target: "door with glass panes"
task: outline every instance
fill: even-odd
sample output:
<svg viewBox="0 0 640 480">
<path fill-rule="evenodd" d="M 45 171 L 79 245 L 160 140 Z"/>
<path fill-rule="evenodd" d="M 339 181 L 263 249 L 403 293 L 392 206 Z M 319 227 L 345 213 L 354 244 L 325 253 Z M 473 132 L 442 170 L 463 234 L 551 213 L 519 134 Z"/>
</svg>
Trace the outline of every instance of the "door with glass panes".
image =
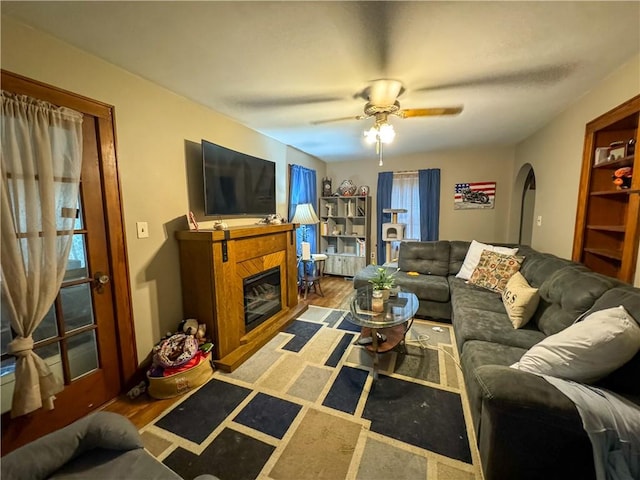
<svg viewBox="0 0 640 480">
<path fill-rule="evenodd" d="M 17 419 L 9 419 L 14 381 L 15 358 L 6 354 L 8 344 L 13 337 L 6 310 L 2 309 L 1 350 L 2 453 L 63 426 L 83 416 L 117 396 L 123 385 L 123 354 L 125 364 L 135 363 L 134 344 L 123 350 L 118 334 L 120 325 L 117 320 L 118 311 L 126 313 L 127 309 L 117 303 L 115 292 L 126 281 L 127 290 L 126 266 L 115 263 L 112 259 L 124 256 L 112 248 L 118 233 L 107 230 L 109 192 L 105 183 L 105 156 L 113 155 L 113 127 L 110 109 L 106 118 L 102 111 L 104 105 L 74 96 L 53 88 L 47 91 L 37 90 L 31 96 L 62 106 L 67 106 L 83 113 L 83 158 L 77 215 L 72 245 L 63 282 L 54 303 L 33 335 L 35 352 L 46 361 L 53 372 L 64 381 L 65 388 L 57 397 L 54 411 L 41 410 Z M 7 82 L 3 71 L 2 89 L 28 94 L 33 89 L 12 76 Z M 121 320 L 125 339 L 131 323 Z M 124 246 L 122 230 L 119 231 L 120 242 Z M 114 278 L 114 273 L 121 276 L 124 270 L 124 278 Z"/>
</svg>

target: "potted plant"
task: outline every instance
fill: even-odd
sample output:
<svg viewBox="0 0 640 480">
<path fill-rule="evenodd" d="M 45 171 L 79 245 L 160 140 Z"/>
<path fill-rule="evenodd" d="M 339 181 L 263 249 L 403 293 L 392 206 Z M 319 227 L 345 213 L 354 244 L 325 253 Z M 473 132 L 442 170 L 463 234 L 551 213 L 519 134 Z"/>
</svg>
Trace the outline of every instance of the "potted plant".
<svg viewBox="0 0 640 480">
<path fill-rule="evenodd" d="M 383 297 L 386 300 L 389 296 L 390 289 L 394 287 L 395 283 L 394 272 L 390 273 L 386 268 L 382 267 L 378 267 L 377 271 L 377 275 L 373 278 L 367 281 L 372 284 L 374 291 L 382 291 Z"/>
</svg>

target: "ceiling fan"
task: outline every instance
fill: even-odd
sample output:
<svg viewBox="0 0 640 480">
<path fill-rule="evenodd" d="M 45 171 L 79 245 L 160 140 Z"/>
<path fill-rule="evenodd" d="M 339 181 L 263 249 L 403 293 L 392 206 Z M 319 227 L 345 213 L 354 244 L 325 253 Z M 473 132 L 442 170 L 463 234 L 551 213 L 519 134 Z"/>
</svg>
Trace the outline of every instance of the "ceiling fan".
<svg viewBox="0 0 640 480">
<path fill-rule="evenodd" d="M 364 107 L 364 115 L 349 116 L 315 121 L 310 122 L 313 124 L 320 124 L 346 120 L 363 120 L 374 116 L 377 124 L 387 123 L 388 115 L 394 115 L 401 118 L 454 115 L 461 113 L 463 109 L 463 106 L 447 107 L 418 108 L 402 109 L 397 98 L 406 90 L 399 80 L 385 79 L 380 79 L 372 82 L 368 87 L 354 95 L 354 98 L 361 98 L 367 101 Z"/>
<path fill-rule="evenodd" d="M 373 126 L 364 132 L 367 142 L 376 144 L 376 152 L 379 156 L 379 166 L 384 165 L 382 156 L 383 144 L 391 143 L 395 137 L 395 132 L 392 125 L 387 121 L 390 114 L 402 118 L 436 116 L 455 115 L 462 112 L 463 106 L 402 109 L 397 98 L 406 90 L 399 80 L 385 79 L 380 79 L 374 81 L 366 88 L 353 97 L 366 100 L 363 115 L 336 118 L 311 122 L 313 125 L 345 120 L 361 120 L 373 117 L 375 121 Z"/>
</svg>

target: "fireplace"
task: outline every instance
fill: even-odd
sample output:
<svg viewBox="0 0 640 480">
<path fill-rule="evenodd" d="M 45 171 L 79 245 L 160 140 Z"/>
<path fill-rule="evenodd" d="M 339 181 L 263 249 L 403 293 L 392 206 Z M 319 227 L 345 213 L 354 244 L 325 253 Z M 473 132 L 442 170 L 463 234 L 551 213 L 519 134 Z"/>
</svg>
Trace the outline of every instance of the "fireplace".
<svg viewBox="0 0 640 480">
<path fill-rule="evenodd" d="M 278 312 L 282 309 L 281 298 L 280 273 L 280 268 L 276 267 L 247 278 L 243 280 L 244 300 L 244 312 L 245 332 L 249 332 Z"/>
<path fill-rule="evenodd" d="M 179 242 L 184 318 L 196 318 L 207 326 L 207 334 L 211 336 L 214 344 L 213 356 L 216 367 L 226 372 L 231 372 L 260 348 L 307 308 L 305 303 L 298 304 L 296 258 L 295 225 L 291 224 L 257 225 L 230 227 L 224 230 L 177 231 L 176 236 Z"/>
</svg>

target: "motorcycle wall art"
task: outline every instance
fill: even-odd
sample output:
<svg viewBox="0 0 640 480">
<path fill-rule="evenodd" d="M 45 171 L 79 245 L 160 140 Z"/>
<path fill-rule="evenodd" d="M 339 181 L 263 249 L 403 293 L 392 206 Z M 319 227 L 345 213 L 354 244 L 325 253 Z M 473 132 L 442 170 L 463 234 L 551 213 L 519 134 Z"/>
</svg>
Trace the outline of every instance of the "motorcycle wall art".
<svg viewBox="0 0 640 480">
<path fill-rule="evenodd" d="M 454 209 L 477 209 L 494 208 L 496 186 L 496 182 L 474 182 L 472 183 L 459 183 L 455 184 L 454 204 Z"/>
</svg>

